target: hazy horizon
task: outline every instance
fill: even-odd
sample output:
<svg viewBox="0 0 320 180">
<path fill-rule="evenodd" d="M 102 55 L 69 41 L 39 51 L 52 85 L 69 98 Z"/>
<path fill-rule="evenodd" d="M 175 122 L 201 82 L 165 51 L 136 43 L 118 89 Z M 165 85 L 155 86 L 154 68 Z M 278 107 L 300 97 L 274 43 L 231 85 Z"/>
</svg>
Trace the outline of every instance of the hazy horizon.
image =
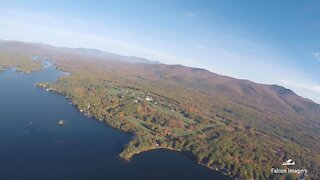
<svg viewBox="0 0 320 180">
<path fill-rule="evenodd" d="M 269 84 L 278 84 L 293 90 L 299 95 L 320 103 L 320 75 L 318 71 L 320 66 L 320 37 L 316 36 L 320 33 L 320 4 L 316 1 L 301 2 L 295 1 L 270 2 L 263 5 L 253 1 L 238 2 L 208 1 L 187 2 L 183 1 L 157 1 L 151 2 L 139 0 L 135 1 L 95 1 L 89 2 L 65 1 L 20 1 L 0 2 L 0 39 L 43 43 L 61 47 L 82 48 L 91 48 L 121 55 L 140 57 L 167 64 L 176 64 L 207 69 L 212 72 L 241 79 L 247 79 L 258 83 Z"/>
</svg>

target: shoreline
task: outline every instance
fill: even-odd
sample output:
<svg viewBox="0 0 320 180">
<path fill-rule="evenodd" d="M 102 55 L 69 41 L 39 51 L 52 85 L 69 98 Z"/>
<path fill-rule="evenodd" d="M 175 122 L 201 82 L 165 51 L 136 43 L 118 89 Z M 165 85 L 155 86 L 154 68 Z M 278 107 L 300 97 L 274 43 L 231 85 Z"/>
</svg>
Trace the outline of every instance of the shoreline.
<svg viewBox="0 0 320 180">
<path fill-rule="evenodd" d="M 127 134 L 131 136 L 131 138 L 127 143 L 122 145 L 122 150 L 118 155 L 119 158 L 125 162 L 129 162 L 137 155 L 141 155 L 145 152 L 152 151 L 160 150 L 169 151 L 177 153 L 180 153 L 188 157 L 188 159 L 192 161 L 192 162 L 208 169 L 217 173 L 220 173 L 228 177 L 233 178 L 224 172 L 223 172 L 216 168 L 210 167 L 205 164 L 200 162 L 201 161 L 197 161 L 196 157 L 192 154 L 181 150 L 170 147 L 153 146 L 152 145 L 150 149 L 142 150 L 133 153 L 129 153 L 127 157 L 123 156 L 124 151 L 129 142 L 133 140 L 136 135 L 136 134 L 124 130 L 113 126 L 107 121 L 105 119 L 101 120 L 93 116 L 89 116 L 83 111 L 75 104 L 72 102 L 71 98 L 66 95 L 66 94 L 58 92 L 53 89 L 49 88 L 49 92 L 54 93 L 57 95 L 62 96 L 67 100 L 69 104 L 73 106 L 78 112 L 87 117 L 90 118 L 99 123 L 101 123 L 117 131 L 119 131 Z M 70 76 L 73 74 L 58 67 L 56 63 L 52 61 L 46 60 L 46 61 L 51 63 L 51 67 L 52 66 L 58 71 L 64 74 L 61 76 Z M 40 88 L 48 91 L 48 86 L 53 83 L 57 82 L 59 79 L 58 77 L 55 81 L 51 82 L 47 82 L 44 84 L 38 84 L 42 82 L 37 82 L 36 86 Z M 43 70 L 44 68 L 42 67 L 39 71 Z"/>
<path fill-rule="evenodd" d="M 126 147 L 131 140 L 134 139 L 135 135 L 134 133 L 122 130 L 122 129 L 112 126 L 111 124 L 104 120 L 100 120 L 96 118 L 93 116 L 89 116 L 80 109 L 79 108 L 76 104 L 72 103 L 71 99 L 66 94 L 58 92 L 53 89 L 50 88 L 49 91 L 50 92 L 60 96 L 63 96 L 68 102 L 71 105 L 80 113 L 85 116 L 92 119 L 97 122 L 107 126 L 117 131 L 119 131 L 127 134 L 131 136 L 131 138 L 127 143 L 122 145 L 122 150 L 118 155 L 119 158 L 125 162 L 129 162 L 137 155 L 142 155 L 144 152 L 160 150 L 169 151 L 177 153 L 180 153 L 188 157 L 192 162 L 208 169 L 215 172 L 220 173 L 228 177 L 233 178 L 224 172 L 220 171 L 216 168 L 210 167 L 199 161 L 197 161 L 194 155 L 190 153 L 177 149 L 171 147 L 151 146 L 151 149 L 141 150 L 137 152 L 127 154 L 127 156 L 123 155 L 122 154 L 126 148 Z M 40 69 L 29 72 L 19 71 L 16 66 L 12 66 L 10 67 L 5 67 L 4 69 L 0 69 L 0 73 L 12 68 L 14 68 L 15 72 L 19 73 L 28 74 L 35 72 L 40 71 L 44 69 L 44 65 Z M 63 70 L 59 68 L 57 64 L 54 61 L 44 60 L 51 63 L 50 67 L 51 66 L 54 67 L 57 71 L 63 74 L 62 76 L 69 76 L 73 74 L 71 73 Z M 44 82 L 37 82 L 36 85 L 37 87 L 48 91 L 48 86 L 53 83 L 57 82 L 59 80 L 59 76 L 55 81 L 51 82 L 45 82 L 44 84 L 40 84 Z"/>
<path fill-rule="evenodd" d="M 118 155 L 119 158 L 125 162 L 129 162 L 137 155 L 141 155 L 146 152 L 160 150 L 169 151 L 173 152 L 180 153 L 186 156 L 194 163 L 202 166 L 210 170 L 215 172 L 220 173 L 228 177 L 232 178 L 232 176 L 230 176 L 216 168 L 210 167 L 205 164 L 200 162 L 196 160 L 195 156 L 190 153 L 182 151 L 178 149 L 175 149 L 170 147 L 152 146 L 152 148 L 128 154 L 128 156 L 122 155 L 122 154 L 126 148 L 126 145 L 134 138 L 135 134 L 131 132 L 125 131 L 121 129 L 115 127 L 111 125 L 106 121 L 104 120 L 100 120 L 92 116 L 88 116 L 83 112 L 81 112 L 81 108 L 80 110 L 77 105 L 71 102 L 71 99 L 64 94 L 51 89 L 50 88 L 50 92 L 52 92 L 56 94 L 57 95 L 63 96 L 69 103 L 71 105 L 80 113 L 85 116 L 89 118 L 91 118 L 95 121 L 104 125 L 108 126 L 108 128 L 111 128 L 117 131 L 120 131 L 129 135 L 132 137 L 127 143 L 122 146 L 124 147 L 122 150 Z M 37 86 L 42 89 L 46 89 L 48 87 Z"/>
<path fill-rule="evenodd" d="M 142 151 L 132 154 L 128 157 L 124 158 L 119 155 L 120 158 L 126 162 L 129 162 L 133 160 L 135 156 L 140 155 L 141 155 L 146 152 L 148 152 L 160 150 L 166 151 L 183 154 L 185 156 L 194 163 L 210 170 L 211 171 L 222 174 L 228 177 L 232 178 L 234 177 L 230 176 L 226 173 L 216 168 L 210 167 L 201 162 L 196 160 L 195 156 L 190 153 L 186 152 L 176 149 L 168 147 L 159 147 L 155 148 Z"/>
</svg>

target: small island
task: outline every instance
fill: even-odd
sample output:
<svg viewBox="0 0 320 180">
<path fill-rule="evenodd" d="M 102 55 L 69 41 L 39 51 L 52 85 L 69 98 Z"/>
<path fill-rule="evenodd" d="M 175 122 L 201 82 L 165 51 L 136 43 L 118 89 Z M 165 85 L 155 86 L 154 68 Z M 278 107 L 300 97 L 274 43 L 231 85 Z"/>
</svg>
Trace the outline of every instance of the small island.
<svg viewBox="0 0 320 180">
<path fill-rule="evenodd" d="M 60 125 L 64 125 L 64 120 L 62 119 L 60 120 L 59 120 L 58 124 Z"/>
</svg>

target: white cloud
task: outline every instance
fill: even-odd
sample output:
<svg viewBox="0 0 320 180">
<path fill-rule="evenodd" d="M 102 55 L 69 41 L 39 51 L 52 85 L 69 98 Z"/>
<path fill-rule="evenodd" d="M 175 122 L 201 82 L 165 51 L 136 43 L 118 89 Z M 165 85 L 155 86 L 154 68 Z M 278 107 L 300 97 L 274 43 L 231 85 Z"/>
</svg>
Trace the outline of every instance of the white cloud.
<svg viewBox="0 0 320 180">
<path fill-rule="evenodd" d="M 315 52 L 317 53 L 313 53 L 313 55 L 316 59 L 320 61 L 320 52 Z"/>
<path fill-rule="evenodd" d="M 195 17 L 195 14 L 191 12 L 187 12 L 186 14 L 185 12 L 185 17 Z"/>
<path fill-rule="evenodd" d="M 206 47 L 200 44 L 195 44 L 194 46 L 197 48 L 201 49 L 205 49 Z"/>
<path fill-rule="evenodd" d="M 293 82 L 285 80 L 282 80 L 282 82 L 283 84 L 292 86 L 307 90 L 314 93 L 319 93 L 320 95 L 320 85 L 308 85 L 300 83 Z"/>
<path fill-rule="evenodd" d="M 320 103 L 320 85 L 310 84 L 303 83 L 290 81 L 286 80 L 282 80 L 281 83 L 283 85 L 289 88 L 290 88 L 295 91 L 299 94 L 303 96 L 304 97 L 311 99 L 317 102 L 318 103 Z"/>
</svg>

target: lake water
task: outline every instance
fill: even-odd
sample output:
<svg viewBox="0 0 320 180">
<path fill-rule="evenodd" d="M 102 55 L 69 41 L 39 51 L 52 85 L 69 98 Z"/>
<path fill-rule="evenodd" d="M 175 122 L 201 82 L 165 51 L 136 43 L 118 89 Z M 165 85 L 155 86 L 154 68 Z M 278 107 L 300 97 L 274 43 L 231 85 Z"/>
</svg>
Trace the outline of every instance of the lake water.
<svg viewBox="0 0 320 180">
<path fill-rule="evenodd" d="M 171 180 L 196 180 L 229 179 L 193 162 L 186 156 L 181 153 L 160 150 L 150 151 L 136 156 L 129 162 L 122 161 L 118 156 L 126 143 L 130 140 L 131 136 L 100 123 L 94 119 L 86 117 L 80 113 L 62 96 L 34 86 L 38 82 L 54 82 L 62 73 L 46 63 L 44 70 L 28 74 L 18 73 L 12 68 L 0 73 L 0 180 L 7 180 L 127 180 L 155 180 L 160 179 Z M 65 124 L 61 127 L 57 124 L 60 119 L 64 119 Z"/>
</svg>

